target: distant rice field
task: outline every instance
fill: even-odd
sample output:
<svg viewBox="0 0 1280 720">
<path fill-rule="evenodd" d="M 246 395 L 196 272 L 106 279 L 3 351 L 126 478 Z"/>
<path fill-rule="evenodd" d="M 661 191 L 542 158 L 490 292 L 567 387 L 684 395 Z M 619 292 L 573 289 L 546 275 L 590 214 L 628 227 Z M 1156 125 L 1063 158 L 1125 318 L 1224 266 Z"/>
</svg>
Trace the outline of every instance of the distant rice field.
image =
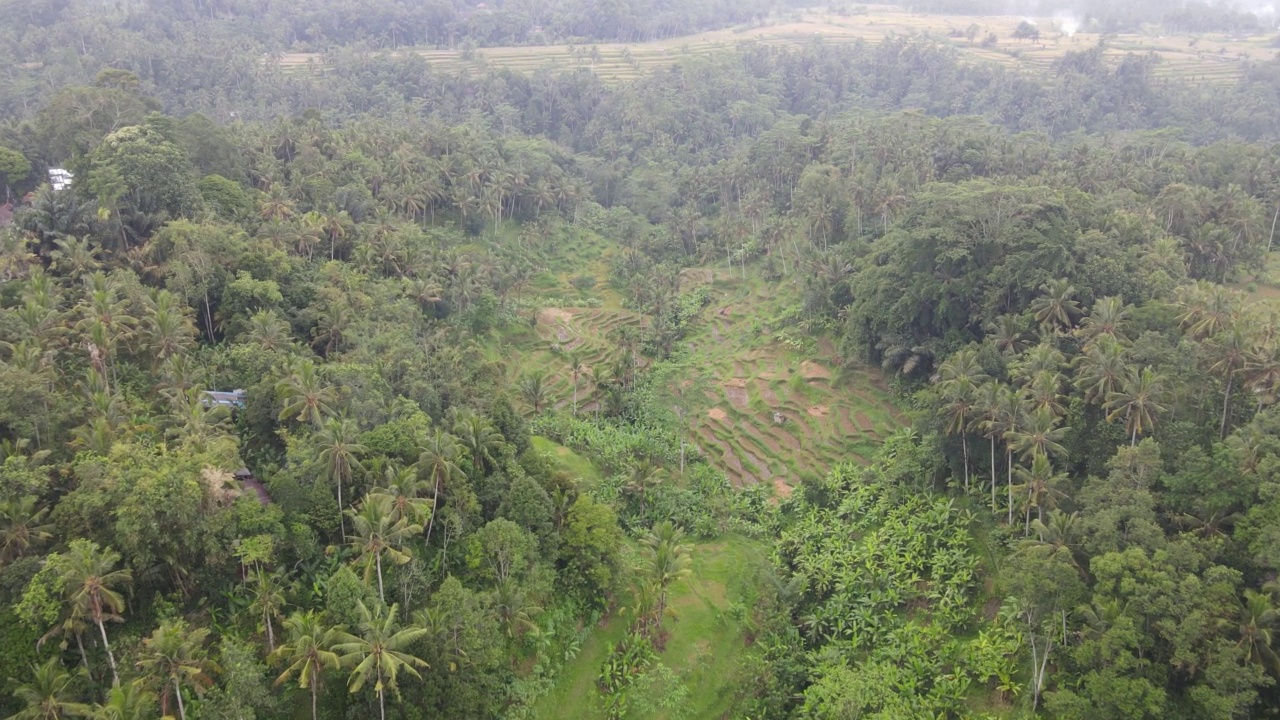
<svg viewBox="0 0 1280 720">
<path fill-rule="evenodd" d="M 1101 36 L 1085 32 L 1069 36 L 1060 29 L 1060 21 L 1048 18 L 1033 19 L 1042 33 L 1039 41 L 1012 39 L 1013 31 L 1024 18 L 1016 16 L 959 16 L 910 13 L 896 7 L 871 5 L 866 15 L 843 16 L 815 11 L 793 13 L 758 26 L 727 29 L 645 43 L 602 43 L 590 45 L 521 46 L 481 48 L 465 60 L 461 51 L 450 49 L 400 49 L 393 52 L 415 53 L 427 59 L 433 67 L 445 72 L 494 66 L 527 73 L 543 69 L 592 72 L 607 81 L 624 82 L 690 55 L 706 55 L 734 48 L 741 42 L 751 41 L 772 45 L 800 45 L 819 40 L 828 43 L 879 42 L 888 37 L 929 37 L 981 59 L 1013 67 L 1043 70 L 1068 51 L 1087 49 L 1097 44 Z M 1239 78 L 1246 63 L 1271 60 L 1278 52 L 1271 44 L 1275 35 L 1234 38 L 1218 34 L 1166 36 L 1131 33 L 1109 36 L 1106 57 L 1117 61 L 1128 53 L 1154 53 L 1162 59 L 1155 74 L 1195 82 L 1232 82 Z M 293 72 L 319 71 L 324 67 L 321 55 L 313 53 L 288 53 L 277 59 L 281 66 Z M 981 47 L 981 39 L 994 32 L 999 41 L 992 47 Z M 980 29 L 972 44 L 962 34 L 972 24 Z"/>
</svg>

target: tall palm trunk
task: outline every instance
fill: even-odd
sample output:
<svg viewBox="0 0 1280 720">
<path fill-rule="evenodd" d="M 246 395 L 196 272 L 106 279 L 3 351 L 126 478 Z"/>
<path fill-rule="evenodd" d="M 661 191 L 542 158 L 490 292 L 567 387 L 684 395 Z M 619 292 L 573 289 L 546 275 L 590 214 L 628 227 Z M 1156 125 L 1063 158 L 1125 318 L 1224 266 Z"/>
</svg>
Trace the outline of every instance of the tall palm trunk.
<svg viewBox="0 0 1280 720">
<path fill-rule="evenodd" d="M 100 607 L 95 607 L 95 621 L 100 631 L 100 633 L 108 659 L 113 679 L 113 687 L 119 686 L 119 680 L 116 663 L 107 638 L 101 612 Z M 95 605 L 100 605 L 100 601 L 95 601 Z"/>
<path fill-rule="evenodd" d="M 990 436 L 990 461 L 991 483 L 991 508 L 994 513 L 996 510 L 996 485 L 997 487 L 995 460 L 995 434 Z"/>
<path fill-rule="evenodd" d="M 318 673 L 313 670 L 310 684 L 311 696 L 311 708 L 313 720 L 318 720 Z"/>
<path fill-rule="evenodd" d="M 346 537 L 345 532 L 345 526 L 344 511 L 342 475 L 340 471 L 337 475 L 337 487 L 341 536 L 345 542 Z"/>
<path fill-rule="evenodd" d="M 962 444 L 964 460 L 964 485 L 966 493 L 970 490 L 970 478 L 969 467 L 970 463 L 969 456 L 969 452 L 966 435 L 962 433 Z"/>
<path fill-rule="evenodd" d="M 385 606 L 385 596 L 383 584 L 383 576 L 381 562 L 381 551 L 379 550 L 375 556 L 378 580 L 380 599 Z"/>
<path fill-rule="evenodd" d="M 266 629 L 269 649 L 273 653 L 275 649 L 273 627 L 270 616 L 270 611 L 264 608 L 264 622 Z"/>
<path fill-rule="evenodd" d="M 385 689 L 383 684 L 381 668 L 380 666 L 378 676 L 379 677 L 378 684 L 378 693 L 379 699 L 381 720 L 386 720 L 385 709 Z"/>
<path fill-rule="evenodd" d="M 1224 401 L 1220 427 L 1220 439 L 1225 437 L 1228 415 L 1229 403 L 1233 387 L 1234 375 L 1229 373 L 1228 378 L 1228 382 L 1224 396 Z"/>
<path fill-rule="evenodd" d="M 1007 466 L 1007 483 L 1008 517 L 1007 521 L 1011 526 L 1013 517 L 1012 471 L 1012 452 L 1010 448 L 1006 448 Z"/>
<path fill-rule="evenodd" d="M 87 655 L 82 641 L 81 634 L 79 632 L 75 633 L 75 637 L 81 660 L 87 672 L 91 670 L 87 659 Z"/>
<path fill-rule="evenodd" d="M 173 683 L 181 720 L 185 720 L 185 710 L 181 692 L 181 688 L 176 677 L 175 676 Z"/>
<path fill-rule="evenodd" d="M 437 476 L 437 481 L 435 485 L 435 491 L 432 498 L 433 502 L 431 516 L 428 521 L 428 525 L 425 539 L 425 543 L 429 545 L 431 535 L 438 506 L 439 486 L 439 481 Z"/>
</svg>

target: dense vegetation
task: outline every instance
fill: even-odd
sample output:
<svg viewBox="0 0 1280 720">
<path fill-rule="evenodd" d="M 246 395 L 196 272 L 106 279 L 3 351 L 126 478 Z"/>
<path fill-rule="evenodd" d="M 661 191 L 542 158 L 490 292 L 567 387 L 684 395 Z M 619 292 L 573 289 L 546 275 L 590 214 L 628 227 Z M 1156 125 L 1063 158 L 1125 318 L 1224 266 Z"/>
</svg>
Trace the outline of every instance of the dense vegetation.
<svg viewBox="0 0 1280 720">
<path fill-rule="evenodd" d="M 1100 48 L 1069 54 L 1042 78 L 971 64 L 922 40 L 787 50 L 750 45 L 612 87 L 585 73 L 439 75 L 415 57 L 373 53 L 368 42 L 533 42 L 534 24 L 550 38 L 646 38 L 765 12 L 749 3 L 645 6 L 501 4 L 489 13 L 443 5 L 344 6 L 15 6 L 0 59 L 0 181 L 22 200 L 0 238 L 0 640 L 0 712 L 20 718 L 532 717 L 596 632 L 615 632 L 593 663 L 587 712 L 606 717 L 689 717 L 703 688 L 665 652 L 687 627 L 675 602 L 705 550 L 743 542 L 768 551 L 737 564 L 719 631 L 732 635 L 734 672 L 716 679 L 713 717 L 900 717 L 1227 718 L 1264 716 L 1280 705 L 1280 440 L 1280 350 L 1273 304 L 1247 282 L 1266 272 L 1280 208 L 1278 64 L 1254 67 L 1236 87 L 1202 87 L 1157 80 L 1149 57 L 1107 65 Z M 690 420 L 706 410 L 706 380 L 690 371 L 688 336 L 714 312 L 716 286 L 694 282 L 693 267 L 719 282 L 763 282 L 786 288 L 788 311 L 758 328 L 831 340 L 847 374 L 884 371 L 913 420 L 864 467 L 851 462 L 771 488 L 736 488 L 699 449 Z M 524 364 L 513 341 L 572 298 L 629 312 L 595 362 L 570 337 L 555 341 L 563 382 Z M 261 55 L 322 42 L 330 61 L 325 72 L 284 75 Z M 52 165 L 75 173 L 69 190 L 44 182 Z M 571 253 L 605 247 L 589 268 Z M 204 390 L 244 391 L 216 404 Z M 410 37 L 378 41 L 394 23 Z"/>
</svg>

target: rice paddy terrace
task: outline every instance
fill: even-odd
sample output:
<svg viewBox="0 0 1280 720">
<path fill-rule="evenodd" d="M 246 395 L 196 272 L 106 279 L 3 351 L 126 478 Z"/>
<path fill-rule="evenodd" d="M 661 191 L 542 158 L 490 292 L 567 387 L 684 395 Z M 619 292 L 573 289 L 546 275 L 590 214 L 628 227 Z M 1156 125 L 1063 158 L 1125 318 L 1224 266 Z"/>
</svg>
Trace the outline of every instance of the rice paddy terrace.
<svg viewBox="0 0 1280 720">
<path fill-rule="evenodd" d="M 787 312 L 801 291 L 787 281 L 776 283 L 719 269 L 697 268 L 682 274 L 682 291 L 705 285 L 713 298 L 683 342 L 687 349 L 687 384 L 697 389 L 689 416 L 690 441 L 737 485 L 770 483 L 784 496 L 805 475 L 821 475 L 843 460 L 868 461 L 884 438 L 906 422 L 894 405 L 879 369 L 845 365 L 830 341 L 816 340 L 788 326 Z M 577 294 L 569 271 L 544 273 L 534 288 L 540 297 L 562 304 L 540 307 L 534 325 L 503 337 L 504 347 L 519 354 L 519 362 L 508 363 L 513 383 L 523 372 L 542 374 L 551 406 L 569 410 L 573 395 L 573 378 L 568 357 L 576 354 L 583 366 L 578 379 L 579 413 L 595 412 L 603 401 L 592 375 L 605 372 L 625 351 L 618 338 L 623 327 L 640 328 L 648 319 L 621 306 L 620 298 L 603 283 L 612 245 L 598 239 L 581 241 L 572 250 L 588 271 L 598 274 L 597 286 Z M 590 297 L 591 303 L 577 306 L 568 303 L 575 297 Z"/>
<path fill-rule="evenodd" d="M 1044 69 L 1068 51 L 1094 47 L 1102 37 L 1091 33 L 1067 33 L 1074 23 L 1068 18 L 1026 18 L 1018 16 L 969 16 L 911 13 L 897 7 L 870 5 L 865 14 L 840 15 L 816 11 L 790 13 L 759 24 L 641 43 L 492 47 L 463 54 L 461 50 L 414 48 L 393 51 L 418 53 L 439 71 L 477 70 L 487 65 L 525 72 L 543 69 L 589 71 L 608 81 L 621 82 L 637 78 L 649 70 L 674 63 L 682 57 L 723 52 L 746 40 L 771 45 L 798 45 L 817 41 L 827 43 L 878 42 L 888 37 L 923 36 L 952 45 L 975 58 L 1027 69 Z M 1175 35 L 1152 34 L 1127 33 L 1107 36 L 1107 56 L 1115 61 L 1128 53 L 1153 53 L 1161 59 L 1156 74 L 1199 82 L 1230 82 L 1239 77 L 1246 63 L 1273 59 L 1278 50 L 1272 45 L 1274 34 L 1237 38 L 1221 34 Z M 277 60 L 286 71 L 323 72 L 325 66 L 319 53 L 287 53 Z M 1030 19 L 1042 33 L 1039 41 L 1013 39 L 1013 32 L 1020 22 Z M 994 45 L 984 46 L 982 40 L 990 33 L 998 38 Z M 967 39 L 965 31 L 975 25 L 978 30 L 973 40 Z"/>
<path fill-rule="evenodd" d="M 845 364 L 828 339 L 814 340 L 789 325 L 786 312 L 802 291 L 787 281 L 772 284 L 756 278 L 734 278 L 728 270 L 697 269 L 685 272 L 687 285 L 708 284 L 715 299 L 704 312 L 704 323 L 689 338 L 695 372 L 703 382 L 706 404 L 692 428 L 698 444 L 706 456 L 739 484 L 769 482 L 783 495 L 805 475 L 821 475 L 841 461 L 868 462 L 885 437 L 906 422 L 904 416 L 892 404 L 885 380 L 877 369 Z"/>
</svg>

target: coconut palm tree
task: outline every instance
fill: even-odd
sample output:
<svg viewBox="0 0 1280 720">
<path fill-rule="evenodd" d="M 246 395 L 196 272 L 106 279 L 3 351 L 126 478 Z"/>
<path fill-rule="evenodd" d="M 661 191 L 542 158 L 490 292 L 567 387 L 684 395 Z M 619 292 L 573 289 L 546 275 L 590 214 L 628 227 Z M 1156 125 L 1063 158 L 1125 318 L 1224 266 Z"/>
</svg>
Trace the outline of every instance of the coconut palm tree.
<svg viewBox="0 0 1280 720">
<path fill-rule="evenodd" d="M 488 420 L 470 411 L 454 412 L 453 432 L 470 456 L 474 471 L 482 474 L 497 468 L 497 458 L 505 442 L 505 438 L 492 425 Z"/>
<path fill-rule="evenodd" d="M 350 544 L 356 551 L 365 567 L 365 582 L 369 581 L 376 570 L 380 599 L 385 603 L 383 571 L 383 555 L 394 564 L 405 564 L 413 558 L 409 551 L 402 549 L 407 539 L 422 531 L 421 525 L 409 523 L 403 518 L 397 519 L 390 496 L 381 494 L 370 494 L 364 498 L 359 507 L 346 513 L 352 518 L 353 528 Z"/>
<path fill-rule="evenodd" d="M 293 418 L 300 422 L 309 422 L 314 426 L 319 427 L 325 419 L 333 415 L 334 389 L 330 386 L 326 385 L 320 376 L 316 364 L 309 358 L 294 363 L 289 375 L 276 384 L 276 392 L 283 400 L 283 407 L 277 418 L 281 421 Z"/>
<path fill-rule="evenodd" d="M 1129 340 L 1124 333 L 1123 327 L 1130 317 L 1130 307 L 1124 304 L 1123 299 L 1117 296 L 1109 296 L 1101 299 L 1095 304 L 1088 315 L 1081 322 L 1075 334 L 1084 340 L 1083 347 L 1086 351 L 1101 338 L 1106 337 L 1116 340 L 1122 345 L 1127 345 Z"/>
<path fill-rule="evenodd" d="M 1060 419 L 1045 407 L 1023 415 L 1021 425 L 1006 432 L 1005 439 L 1011 451 L 1019 453 L 1023 459 L 1033 459 L 1038 455 L 1053 456 L 1065 454 L 1065 448 L 1061 443 L 1070 427 L 1057 427 Z M 1009 488 L 1010 512 L 1009 521 L 1012 522 L 1012 484 Z"/>
<path fill-rule="evenodd" d="M 1042 329 L 1057 333 L 1071 329 L 1082 313 L 1078 302 L 1075 298 L 1076 290 L 1066 279 L 1055 279 L 1045 283 L 1040 288 L 1042 295 L 1033 300 L 1029 306 L 1034 318 Z"/>
<path fill-rule="evenodd" d="M 517 386 L 521 395 L 536 416 L 540 412 L 547 399 L 547 389 L 545 383 L 546 374 L 539 372 L 530 372 L 521 376 Z"/>
<path fill-rule="evenodd" d="M 256 574 L 256 581 L 251 592 L 250 607 L 254 609 L 262 619 L 267 638 L 269 652 L 273 652 L 275 648 L 275 637 L 273 619 L 279 617 L 285 605 L 284 591 L 286 586 L 285 578 L 282 572 L 267 573 L 265 569 L 260 567 Z"/>
<path fill-rule="evenodd" d="M 433 487 L 431 515 L 429 516 L 425 542 L 429 543 L 435 519 L 438 511 L 440 495 L 449 482 L 466 477 L 457 462 L 461 454 L 456 437 L 437 428 L 421 448 L 417 468 L 427 474 Z"/>
<path fill-rule="evenodd" d="M 1083 390 L 1086 402 L 1105 403 L 1108 398 L 1119 389 L 1126 376 L 1126 365 L 1122 347 L 1118 341 L 1108 336 L 1101 336 L 1074 360 L 1075 374 L 1074 384 L 1077 390 Z"/>
<path fill-rule="evenodd" d="M 987 335 L 1001 354 L 1007 356 L 1016 356 L 1026 348 L 1025 331 L 1021 320 L 1017 315 L 1005 314 L 997 317 L 985 325 Z"/>
<path fill-rule="evenodd" d="M 422 478 L 416 466 L 400 467 L 392 465 L 386 468 L 384 474 L 384 487 L 373 490 L 370 494 L 384 496 L 389 499 L 393 521 L 404 521 L 421 525 L 427 518 L 430 512 L 427 501 L 422 495 L 430 485 L 429 481 Z"/>
<path fill-rule="evenodd" d="M 580 376 L 584 369 L 582 359 L 579 354 L 575 352 L 571 352 L 568 357 L 568 363 L 573 382 L 572 412 L 576 417 L 578 404 L 578 393 Z"/>
<path fill-rule="evenodd" d="M 314 437 L 319 449 L 319 459 L 329 480 L 336 483 L 339 512 L 344 512 L 343 490 L 344 482 L 351 482 L 355 472 L 363 469 L 358 457 L 368 450 L 356 440 L 358 433 L 355 423 L 345 418 L 340 419 L 330 418 Z M 345 525 L 341 525 L 342 531 L 345 535 Z"/>
<path fill-rule="evenodd" d="M 61 720 L 65 718 L 89 716 L 92 711 L 89 705 L 75 701 L 72 687 L 76 676 L 67 672 L 56 657 L 51 657 L 44 664 L 32 666 L 32 680 L 16 686 L 13 691 L 14 698 L 25 704 L 24 708 L 7 719 L 9 720 Z"/>
<path fill-rule="evenodd" d="M 967 492 L 970 486 L 969 469 L 970 465 L 967 435 L 977 411 L 977 388 L 966 379 L 948 386 L 943 392 L 943 405 L 939 411 L 945 422 L 944 432 L 949 435 L 959 435 L 962 442 L 964 469 L 964 487 Z"/>
<path fill-rule="evenodd" d="M 1065 483 L 1066 478 L 1065 474 L 1055 472 L 1048 457 L 1038 453 L 1032 460 L 1030 469 L 1019 467 L 1014 471 L 1022 482 L 1020 487 L 1026 491 L 1026 501 L 1024 525 L 1024 535 L 1030 533 L 1031 525 L 1031 509 L 1035 507 L 1038 521 L 1043 521 L 1045 507 L 1056 509 L 1058 500 L 1067 496 L 1057 488 Z"/>
<path fill-rule="evenodd" d="M 685 531 L 669 521 L 663 521 L 656 524 L 641 540 L 641 545 L 645 548 L 647 568 L 650 584 L 655 589 L 654 606 L 657 623 L 665 615 L 671 586 L 676 582 L 690 575 L 692 571 L 691 546 L 685 543 Z"/>
<path fill-rule="evenodd" d="M 426 662 L 408 652 L 408 647 L 428 634 L 426 629 L 412 626 L 402 628 L 397 625 L 398 606 L 394 604 L 385 610 L 380 609 L 375 613 L 370 611 L 361 600 L 359 607 L 361 618 L 357 635 L 342 633 L 332 648 L 338 655 L 341 664 L 352 669 L 348 687 L 350 692 L 356 693 L 372 679 L 379 701 L 381 720 L 386 720 L 385 697 L 387 689 L 398 695 L 398 676 L 402 671 L 419 678 L 418 668 L 428 667 Z"/>
<path fill-rule="evenodd" d="M 1280 611 L 1276 608 L 1271 595 L 1246 588 L 1238 618 L 1240 638 L 1238 645 L 1246 654 L 1250 661 L 1265 668 L 1273 674 L 1280 678 L 1280 649 L 1277 645 L 1276 632 L 1280 625 Z"/>
<path fill-rule="evenodd" d="M 343 636 L 343 629 L 325 623 L 321 614 L 312 610 L 304 612 L 296 612 L 284 621 L 285 642 L 268 656 L 269 661 L 286 663 L 286 667 L 274 681 L 277 686 L 295 677 L 299 688 L 311 692 L 311 713 L 314 720 L 318 717 L 318 697 L 324 672 L 338 670 L 340 666 L 339 656 L 332 648 Z"/>
<path fill-rule="evenodd" d="M 112 688 L 108 694 L 106 703 L 97 705 L 93 708 L 92 720 L 151 720 L 155 715 L 157 698 L 155 694 L 146 688 L 143 680 L 138 680 Z"/>
<path fill-rule="evenodd" d="M 1006 403 L 1003 396 L 1008 395 L 1011 403 L 1016 404 L 1012 390 L 999 382 L 987 382 L 978 388 L 975 397 L 975 415 L 971 428 L 981 433 L 989 441 L 990 457 L 990 480 L 991 508 L 994 513 L 996 509 L 996 489 L 997 485 L 996 474 L 996 440 L 1002 438 L 1006 428 L 1003 419 L 1002 408 Z"/>
<path fill-rule="evenodd" d="M 247 327 L 242 336 L 243 341 L 256 346 L 263 350 L 270 352 L 278 352 L 286 350 L 293 344 L 288 323 L 273 309 L 257 310 L 248 318 Z"/>
<path fill-rule="evenodd" d="M 1227 328 L 1209 340 L 1207 346 L 1214 358 L 1208 370 L 1225 376 L 1226 382 L 1220 428 L 1220 438 L 1225 438 L 1228 422 L 1231 396 L 1238 376 L 1246 367 L 1254 363 L 1258 357 L 1257 344 L 1246 328 L 1248 323 L 1237 317 Z"/>
<path fill-rule="evenodd" d="M 167 716 L 170 697 L 176 698 L 180 719 L 185 720 L 185 706 L 182 694 L 183 687 L 189 687 L 199 695 L 214 682 L 208 673 L 213 667 L 205 647 L 210 630 L 202 627 L 189 628 L 183 619 L 164 620 L 149 637 L 143 640 L 143 645 L 137 665 L 140 670 L 159 684 L 162 689 L 160 694 L 162 713 Z"/>
<path fill-rule="evenodd" d="M 1137 436 L 1154 428 L 1158 415 L 1166 409 L 1156 401 L 1162 391 L 1162 379 L 1149 368 L 1144 368 L 1140 371 L 1132 371 L 1124 380 L 1119 390 L 1109 396 L 1104 407 L 1108 412 L 1107 419 L 1109 423 L 1123 414 L 1127 428 L 1131 436 L 1131 446 L 1136 445 Z"/>
<path fill-rule="evenodd" d="M 109 620 L 120 621 L 125 607 L 124 598 L 117 589 L 128 586 L 132 581 L 132 574 L 130 569 L 116 569 L 122 556 L 109 548 L 103 549 L 95 542 L 79 539 L 72 541 L 67 552 L 63 556 L 63 582 L 68 595 L 67 599 L 72 608 L 72 614 L 92 619 L 99 631 L 110 666 L 114 685 L 120 685 L 115 659 L 110 647 L 104 623 Z"/>
<path fill-rule="evenodd" d="M 31 550 L 40 546 L 52 538 L 53 523 L 47 522 L 48 508 L 38 505 L 38 498 L 32 494 L 20 497 L 10 498 L 0 501 L 0 568 L 21 557 Z"/>
</svg>

